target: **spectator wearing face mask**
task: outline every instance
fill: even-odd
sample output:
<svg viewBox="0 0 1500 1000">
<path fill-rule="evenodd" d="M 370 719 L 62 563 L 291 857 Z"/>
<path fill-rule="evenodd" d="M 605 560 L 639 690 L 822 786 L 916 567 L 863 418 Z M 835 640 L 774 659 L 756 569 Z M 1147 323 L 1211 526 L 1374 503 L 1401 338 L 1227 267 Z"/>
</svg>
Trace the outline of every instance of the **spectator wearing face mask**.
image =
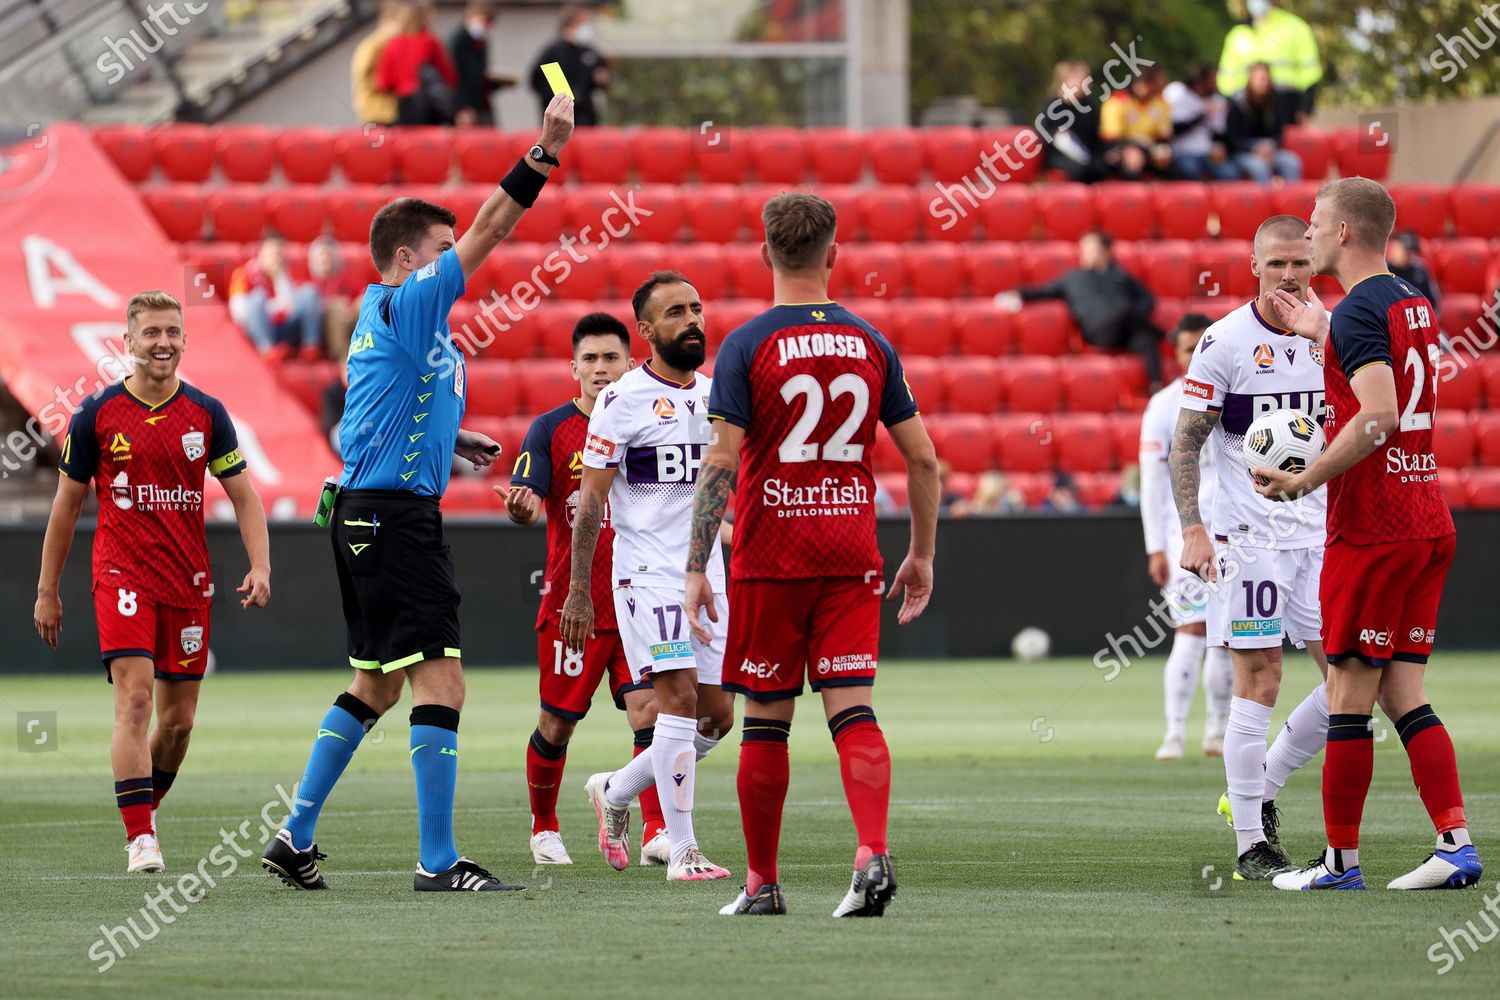
<svg viewBox="0 0 1500 1000">
<path fill-rule="evenodd" d="M 450 53 L 458 78 L 455 99 L 456 107 L 455 124 L 462 126 L 492 126 L 496 124 L 491 98 L 495 91 L 514 84 L 515 78 L 493 72 L 489 69 L 489 41 L 497 16 L 493 4 L 488 2 L 471 2 L 466 5 L 463 23 L 455 29 L 449 40 Z"/>
<path fill-rule="evenodd" d="M 537 96 L 542 115 L 553 94 L 540 67 L 551 62 L 558 63 L 575 96 L 575 124 L 580 127 L 600 124 L 594 98 L 595 92 L 606 90 L 610 82 L 610 71 L 602 56 L 593 46 L 595 38 L 593 13 L 578 6 L 570 5 L 562 10 L 560 36 L 537 55 L 531 79 L 531 87 Z"/>
<path fill-rule="evenodd" d="M 1246 0 L 1248 23 L 1236 25 L 1226 36 L 1219 66 L 1219 90 L 1228 97 L 1248 87 L 1250 67 L 1263 62 L 1269 65 L 1274 85 L 1296 92 L 1295 122 L 1301 123 L 1310 116 L 1314 108 L 1316 89 L 1323 76 L 1323 69 L 1315 36 L 1306 21 L 1282 7 L 1279 0 Z"/>
</svg>

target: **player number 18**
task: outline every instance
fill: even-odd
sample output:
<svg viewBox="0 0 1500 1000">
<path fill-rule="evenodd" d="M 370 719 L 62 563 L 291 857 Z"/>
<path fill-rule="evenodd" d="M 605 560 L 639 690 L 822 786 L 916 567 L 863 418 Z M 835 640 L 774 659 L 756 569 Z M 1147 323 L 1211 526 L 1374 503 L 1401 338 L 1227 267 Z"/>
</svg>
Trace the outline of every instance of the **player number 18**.
<svg viewBox="0 0 1500 1000">
<path fill-rule="evenodd" d="M 583 652 L 565 646 L 561 640 L 553 640 L 554 650 L 554 675 L 566 674 L 571 677 L 580 676 L 583 670 Z"/>
<path fill-rule="evenodd" d="M 869 407 L 869 387 L 867 382 L 857 374 L 846 372 L 834 378 L 828 387 L 827 396 L 832 400 L 847 394 L 853 396 L 853 405 L 849 416 L 833 433 L 822 447 L 808 440 L 820 421 L 824 406 L 824 387 L 814 376 L 805 373 L 794 375 L 783 384 L 780 394 L 789 405 L 799 395 L 805 397 L 805 407 L 802 414 L 778 448 L 780 462 L 792 464 L 819 460 L 842 462 L 859 462 L 863 457 L 864 445 L 849 443 L 863 421 Z"/>
</svg>

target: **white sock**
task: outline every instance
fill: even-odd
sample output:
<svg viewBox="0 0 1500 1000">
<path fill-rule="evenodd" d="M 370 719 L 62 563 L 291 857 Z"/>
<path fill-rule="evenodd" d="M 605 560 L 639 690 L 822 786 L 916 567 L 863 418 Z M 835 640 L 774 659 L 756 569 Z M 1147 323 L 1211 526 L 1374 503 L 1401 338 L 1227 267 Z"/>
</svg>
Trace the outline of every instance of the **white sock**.
<svg viewBox="0 0 1500 1000">
<path fill-rule="evenodd" d="M 1224 744 L 1224 759 L 1228 793 L 1230 799 L 1238 854 L 1242 854 L 1256 842 L 1265 840 L 1262 826 L 1261 809 L 1265 780 L 1267 747 L 1266 742 L 1273 709 L 1242 697 L 1234 697 L 1231 702 Z"/>
<path fill-rule="evenodd" d="M 1325 847 L 1324 865 L 1331 872 L 1340 874 L 1348 870 L 1359 866 L 1358 849 L 1335 849 L 1331 847 Z"/>
<path fill-rule="evenodd" d="M 1465 846 L 1472 846 L 1472 841 L 1466 827 L 1461 827 L 1448 831 L 1437 836 L 1437 850 L 1447 852 L 1453 852 Z"/>
<path fill-rule="evenodd" d="M 1265 800 L 1274 800 L 1280 793 L 1290 775 L 1303 766 L 1327 745 L 1328 709 L 1325 686 L 1321 684 L 1295 707 L 1267 753 L 1264 796 Z"/>
<path fill-rule="evenodd" d="M 654 767 L 654 741 L 652 746 L 633 758 L 629 763 L 614 773 L 607 783 L 605 799 L 613 807 L 619 809 L 627 808 L 640 794 L 656 782 Z"/>
<path fill-rule="evenodd" d="M 1198 685 L 1200 666 L 1206 644 L 1205 637 L 1177 631 L 1164 671 L 1165 707 L 1168 738 L 1182 738 L 1194 693 Z"/>
<path fill-rule="evenodd" d="M 696 763 L 695 740 L 697 720 L 664 714 L 658 714 L 652 743 L 653 764 L 661 807 L 671 846 L 671 862 L 678 862 L 686 851 L 697 846 L 692 821 L 693 796 Z"/>
<path fill-rule="evenodd" d="M 720 740 L 708 738 L 701 733 L 695 730 L 694 739 L 696 761 L 701 761 L 719 744 Z"/>
<path fill-rule="evenodd" d="M 1206 649 L 1203 665 L 1203 680 L 1206 698 L 1208 722 L 1205 729 L 1221 739 L 1227 721 L 1233 690 L 1233 666 L 1227 646 L 1211 646 Z"/>
</svg>

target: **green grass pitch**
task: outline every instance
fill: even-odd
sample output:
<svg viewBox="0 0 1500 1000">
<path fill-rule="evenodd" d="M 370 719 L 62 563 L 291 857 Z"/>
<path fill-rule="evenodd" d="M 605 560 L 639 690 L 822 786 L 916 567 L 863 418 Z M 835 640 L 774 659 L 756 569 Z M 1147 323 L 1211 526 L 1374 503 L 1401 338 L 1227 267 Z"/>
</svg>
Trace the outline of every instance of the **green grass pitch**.
<svg viewBox="0 0 1500 1000">
<path fill-rule="evenodd" d="M 347 678 L 333 671 L 215 675 L 207 681 L 189 760 L 159 818 L 168 876 L 125 876 L 121 827 L 110 805 L 109 691 L 100 678 L 6 678 L 0 690 L 6 712 L 56 711 L 57 753 L 0 752 L 6 942 L 0 995 L 327 996 L 902 996 L 1259 997 L 1492 996 L 1500 974 L 1500 946 L 1441 936 L 1471 922 L 1484 938 L 1490 931 L 1483 912 L 1500 868 L 1469 892 L 1288 894 L 1229 880 L 1234 840 L 1213 811 L 1224 781 L 1220 761 L 1196 757 L 1170 765 L 1151 760 L 1160 733 L 1161 659 L 1138 663 L 1110 682 L 1088 662 L 892 662 L 883 669 L 875 703 L 895 757 L 891 835 L 901 889 L 885 920 L 833 922 L 828 915 L 848 884 L 854 837 L 819 704 L 805 700 L 792 732 L 793 772 L 781 852 L 789 918 L 729 921 L 715 916 L 745 871 L 734 792 L 737 735 L 701 767 L 696 825 L 706 853 L 735 872 L 732 883 L 668 885 L 660 868 L 610 872 L 593 849 L 594 821 L 581 789 L 589 772 L 623 762 L 631 741 L 622 716 L 600 699 L 570 751 L 560 812 L 574 867 L 532 869 L 522 759 L 536 713 L 532 671 L 472 669 L 462 729 L 456 828 L 461 849 L 500 874 L 532 885 L 525 894 L 413 895 L 416 827 L 404 703 L 367 739 L 324 812 L 318 835 L 332 892 L 297 894 L 265 875 L 251 857 L 185 910 L 155 936 L 102 972 L 89 954 L 105 926 L 140 918 L 143 894 L 212 858 L 222 829 L 259 831 L 261 808 L 298 777 L 318 720 Z M 1493 656 L 1446 654 L 1433 664 L 1430 692 L 1457 745 L 1472 829 L 1484 857 L 1500 866 L 1500 676 Z M 1430 851 L 1430 827 L 1393 731 L 1379 743 L 1361 853 L 1372 888 L 1409 869 Z M 1320 757 L 1283 794 L 1284 840 L 1296 861 L 1321 847 Z M 1306 659 L 1290 656 L 1279 722 L 1316 676 Z M 221 874 L 230 852 L 220 850 L 208 873 Z"/>
</svg>

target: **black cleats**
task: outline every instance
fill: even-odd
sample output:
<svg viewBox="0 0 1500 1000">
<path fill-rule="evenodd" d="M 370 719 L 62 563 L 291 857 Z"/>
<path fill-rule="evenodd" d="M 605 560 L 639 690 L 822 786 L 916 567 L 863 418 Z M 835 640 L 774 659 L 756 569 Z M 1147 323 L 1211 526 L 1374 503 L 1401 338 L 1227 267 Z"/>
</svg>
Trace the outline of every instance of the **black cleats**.
<svg viewBox="0 0 1500 1000">
<path fill-rule="evenodd" d="M 414 874 L 414 891 L 517 891 L 526 889 L 525 885 L 507 884 L 502 882 L 494 875 L 469 859 L 461 857 L 452 867 L 443 872 L 435 874 L 427 872 L 419 865 Z"/>
<path fill-rule="evenodd" d="M 291 888 L 305 890 L 325 890 L 329 887 L 319 871 L 317 862 L 326 859 L 326 855 L 317 851 L 316 844 L 303 851 L 294 849 L 289 831 L 282 828 L 266 846 L 261 859 L 261 866 Z"/>
</svg>

